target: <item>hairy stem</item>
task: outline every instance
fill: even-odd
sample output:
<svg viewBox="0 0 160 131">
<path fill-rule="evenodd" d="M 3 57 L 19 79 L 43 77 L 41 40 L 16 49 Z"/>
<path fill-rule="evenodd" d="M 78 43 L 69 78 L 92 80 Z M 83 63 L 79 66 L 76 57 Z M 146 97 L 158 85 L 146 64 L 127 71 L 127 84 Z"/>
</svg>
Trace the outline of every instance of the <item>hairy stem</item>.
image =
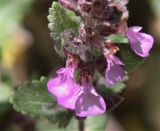
<svg viewBox="0 0 160 131">
<path fill-rule="evenodd" d="M 84 120 L 78 120 L 78 125 L 79 131 L 84 131 Z"/>
</svg>

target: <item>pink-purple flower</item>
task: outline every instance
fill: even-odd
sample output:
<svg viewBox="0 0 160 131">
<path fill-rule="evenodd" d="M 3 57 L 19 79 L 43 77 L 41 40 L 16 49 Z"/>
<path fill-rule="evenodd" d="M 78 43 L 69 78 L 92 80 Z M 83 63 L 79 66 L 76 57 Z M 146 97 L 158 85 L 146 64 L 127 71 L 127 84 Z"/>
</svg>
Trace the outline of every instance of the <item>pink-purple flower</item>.
<svg viewBox="0 0 160 131">
<path fill-rule="evenodd" d="M 59 0 L 59 1 L 65 7 L 69 9 L 70 9 L 76 12 L 81 12 L 80 8 L 82 7 L 82 8 L 89 8 L 87 7 L 88 6 L 86 0 Z M 84 7 L 83 7 L 84 6 Z"/>
<path fill-rule="evenodd" d="M 133 51 L 138 55 L 142 57 L 147 57 L 149 54 L 149 52 L 153 45 L 154 40 L 152 36 L 145 33 L 141 33 L 140 30 L 143 28 L 138 26 L 134 26 L 129 28 L 128 27 L 125 31 L 125 34 L 128 38 L 130 42 L 130 45 Z"/>
<path fill-rule="evenodd" d="M 105 74 L 106 79 L 108 84 L 111 85 L 113 85 L 124 78 L 125 74 L 125 71 L 122 67 L 122 65 L 124 65 L 122 61 L 117 57 L 114 55 L 108 55 L 106 59 L 107 63 L 107 68 Z"/>
<path fill-rule="evenodd" d="M 102 96 L 98 95 L 98 94 L 95 90 L 93 86 L 92 87 L 91 83 L 86 82 L 88 83 L 84 83 L 81 87 L 81 92 L 79 94 L 75 104 L 76 105 L 76 109 L 75 110 L 77 115 L 81 117 L 96 115 L 104 113 L 106 110 L 106 105 L 104 99 L 103 100 Z"/>
<path fill-rule="evenodd" d="M 57 77 L 54 78 L 48 81 L 47 85 L 48 89 L 49 92 L 56 97 L 57 101 L 58 104 L 68 109 L 75 110 L 77 116 L 82 117 L 84 117 L 92 115 L 96 115 L 104 113 L 106 110 L 106 106 L 105 102 L 101 96 L 96 92 L 94 88 L 90 82 L 85 83 L 81 85 L 78 84 L 74 81 L 73 76 L 74 69 L 72 68 L 67 67 L 65 68 L 61 68 L 61 69 L 57 71 Z"/>
<path fill-rule="evenodd" d="M 77 8 L 77 4 L 78 0 L 59 0 L 60 3 L 67 8 L 75 10 Z"/>
<path fill-rule="evenodd" d="M 67 68 L 62 68 L 57 71 L 57 77 L 54 78 L 48 81 L 47 85 L 48 89 L 49 92 L 57 98 L 57 103 L 62 106 L 69 109 L 75 109 L 75 100 L 77 96 L 79 91 L 80 91 L 80 89 L 79 85 L 76 84 L 73 79 L 73 73 L 74 69 L 69 67 L 65 67 Z"/>
</svg>

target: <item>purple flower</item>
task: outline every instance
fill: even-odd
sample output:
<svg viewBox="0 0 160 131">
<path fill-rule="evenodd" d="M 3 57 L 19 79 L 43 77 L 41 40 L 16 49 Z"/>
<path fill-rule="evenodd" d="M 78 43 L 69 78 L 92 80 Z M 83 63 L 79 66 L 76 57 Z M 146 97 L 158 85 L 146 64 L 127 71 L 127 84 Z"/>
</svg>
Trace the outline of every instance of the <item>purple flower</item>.
<svg viewBox="0 0 160 131">
<path fill-rule="evenodd" d="M 77 11 L 78 10 L 78 6 L 85 3 L 87 1 L 85 0 L 59 0 L 59 1 L 63 6 L 72 10 Z"/>
<path fill-rule="evenodd" d="M 106 79 L 108 84 L 111 85 L 113 85 L 117 82 L 123 79 L 125 75 L 125 73 L 124 69 L 120 66 L 124 65 L 122 61 L 117 57 L 111 54 L 107 56 L 107 68 L 105 74 Z"/>
<path fill-rule="evenodd" d="M 59 0 L 60 3 L 67 8 L 72 9 L 74 9 L 74 11 L 77 6 L 77 4 L 78 0 Z"/>
<path fill-rule="evenodd" d="M 142 33 L 139 31 L 143 28 L 142 27 L 134 26 L 129 28 L 128 27 L 125 31 L 125 34 L 128 38 L 129 39 L 132 50 L 138 55 L 142 57 L 147 57 L 149 54 L 149 52 L 153 45 L 154 40 L 152 36 L 144 33 Z"/>
<path fill-rule="evenodd" d="M 47 85 L 48 89 L 48 90 L 52 95 L 56 96 L 58 104 L 66 108 L 71 109 L 75 109 L 75 104 L 76 98 L 79 92 L 80 92 L 80 88 L 79 85 L 74 82 L 73 75 L 74 70 L 73 68 L 65 67 L 67 68 L 62 68 L 56 72 L 58 75 L 58 76 L 48 81 Z"/>
<path fill-rule="evenodd" d="M 58 76 L 53 79 L 49 80 L 47 84 L 48 90 L 49 92 L 57 98 L 57 103 L 62 106 L 68 109 L 75 110 L 77 116 L 84 117 L 92 115 L 96 115 L 101 114 L 105 112 L 106 108 L 105 102 L 102 97 L 98 95 L 94 88 L 91 84 L 87 82 L 82 85 L 84 86 L 81 86 L 75 83 L 73 79 L 73 72 L 74 70 L 75 69 L 66 67 L 67 68 L 61 68 L 61 69 L 57 71 Z"/>
<path fill-rule="evenodd" d="M 82 117 L 90 116 L 95 115 L 101 114 L 105 112 L 106 110 L 106 105 L 104 99 L 99 95 L 97 93 L 94 88 L 91 84 L 92 83 L 85 83 L 85 84 L 81 86 L 81 91 L 78 96 L 76 103 L 75 102 L 76 108 L 76 115 Z"/>
</svg>

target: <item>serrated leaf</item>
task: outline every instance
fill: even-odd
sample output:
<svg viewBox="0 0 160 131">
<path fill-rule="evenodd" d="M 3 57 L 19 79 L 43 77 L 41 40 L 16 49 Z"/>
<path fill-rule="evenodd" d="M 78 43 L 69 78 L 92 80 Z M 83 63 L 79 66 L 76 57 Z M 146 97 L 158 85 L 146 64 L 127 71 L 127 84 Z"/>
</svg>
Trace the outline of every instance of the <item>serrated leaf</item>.
<svg viewBox="0 0 160 131">
<path fill-rule="evenodd" d="M 77 17 L 75 13 L 63 7 L 58 3 L 57 2 L 53 2 L 52 6 L 49 10 L 49 14 L 48 18 L 49 24 L 49 28 L 51 31 L 51 36 L 55 45 L 56 50 L 61 56 L 61 38 L 60 34 L 67 29 L 71 29 L 75 30 L 78 29 L 79 25 L 79 17 Z"/>
<path fill-rule="evenodd" d="M 15 93 L 15 94 L 11 100 L 11 102 L 16 110 L 24 114 L 26 114 L 35 117 L 41 118 L 45 118 L 49 120 L 49 121 L 53 123 L 57 123 L 58 121 L 58 126 L 61 127 L 66 127 L 69 122 L 72 116 L 72 113 L 69 111 L 57 105 L 53 96 L 48 93 L 46 86 L 47 79 L 43 77 L 38 81 L 38 80 L 30 82 L 27 82 L 20 87 Z"/>
<path fill-rule="evenodd" d="M 114 34 L 110 35 L 106 38 L 109 40 L 114 43 L 129 43 L 128 39 L 122 34 Z"/>
<path fill-rule="evenodd" d="M 130 45 L 119 45 L 120 50 L 117 54 L 119 58 L 123 61 L 125 65 L 124 66 L 127 71 L 133 70 L 134 69 L 138 66 L 142 64 L 144 61 L 144 59 L 135 54 L 131 49 Z"/>
<path fill-rule="evenodd" d="M 61 45 L 65 50 L 70 52 L 71 53 L 75 54 L 79 56 L 85 53 L 87 49 L 86 44 L 85 46 L 81 40 L 77 46 L 74 42 L 76 41 L 72 40 L 70 40 L 77 36 L 78 32 L 74 31 L 70 29 L 68 29 L 64 31 L 61 33 Z"/>
</svg>

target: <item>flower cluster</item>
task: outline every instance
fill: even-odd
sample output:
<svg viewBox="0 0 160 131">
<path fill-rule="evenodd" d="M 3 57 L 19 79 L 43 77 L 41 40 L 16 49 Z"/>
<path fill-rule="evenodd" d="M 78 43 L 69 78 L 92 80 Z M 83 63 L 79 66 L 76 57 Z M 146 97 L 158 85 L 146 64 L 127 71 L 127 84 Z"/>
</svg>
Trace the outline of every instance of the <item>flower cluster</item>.
<svg viewBox="0 0 160 131">
<path fill-rule="evenodd" d="M 124 77 L 126 72 L 123 67 L 125 63 L 117 57 L 116 53 L 121 50 L 117 44 L 107 39 L 107 36 L 114 34 L 121 34 L 128 38 L 130 45 L 131 49 L 139 56 L 144 58 L 148 56 L 149 52 L 153 45 L 153 39 L 150 35 L 140 32 L 142 28 L 138 26 L 128 27 L 127 25 L 128 15 L 128 11 L 126 5 L 128 2 L 128 0 L 123 0 L 119 1 L 115 0 L 59 0 L 60 4 L 68 9 L 73 11 L 81 17 L 81 22 L 79 27 L 78 34 L 72 30 L 66 30 L 60 34 L 63 39 L 61 45 L 65 55 L 67 56 L 66 67 L 58 70 L 56 77 L 48 81 L 48 84 L 47 84 L 49 92 L 57 98 L 57 103 L 62 106 L 68 109 L 75 110 L 76 115 L 80 117 L 85 117 L 87 116 L 101 114 L 105 112 L 107 108 L 107 104 L 103 98 L 103 97 L 98 94 L 92 83 L 95 70 L 98 70 L 102 76 L 106 77 L 106 82 L 108 86 L 111 86 L 122 80 Z M 98 58 L 93 58 L 91 54 L 93 48 L 95 48 L 102 53 L 102 61 L 98 61 Z M 105 69 L 100 71 L 97 65 L 97 60 L 99 65 L 104 65 Z M 75 81 L 75 75 L 76 70 L 79 70 L 78 76 Z"/>
<path fill-rule="evenodd" d="M 84 117 L 88 116 L 89 115 L 94 115 L 104 113 L 106 109 L 105 101 L 103 99 L 96 91 L 93 86 L 91 80 L 93 74 L 92 71 L 94 70 L 90 70 L 90 65 L 84 65 L 81 71 L 80 78 L 81 78 L 79 83 L 76 83 L 74 80 L 74 72 L 77 67 L 78 62 L 79 64 L 79 59 L 75 56 L 71 54 L 68 54 L 68 58 L 66 63 L 66 67 L 58 70 L 57 73 L 58 76 L 55 78 L 50 80 L 47 85 L 48 87 L 49 92 L 51 92 L 55 97 L 56 95 L 58 104 L 66 108 L 73 110 L 75 110 L 77 116 Z"/>
</svg>

